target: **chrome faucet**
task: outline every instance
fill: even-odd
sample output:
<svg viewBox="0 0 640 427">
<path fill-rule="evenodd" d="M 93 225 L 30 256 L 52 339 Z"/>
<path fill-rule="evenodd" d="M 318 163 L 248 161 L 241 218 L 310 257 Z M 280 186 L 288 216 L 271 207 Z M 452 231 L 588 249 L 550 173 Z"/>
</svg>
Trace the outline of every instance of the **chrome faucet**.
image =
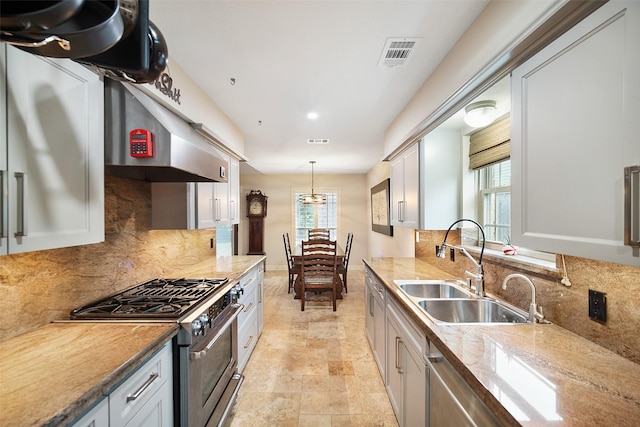
<svg viewBox="0 0 640 427">
<path fill-rule="evenodd" d="M 450 226 L 446 233 L 442 243 L 437 251 L 436 256 L 444 259 L 446 256 L 445 251 L 447 246 L 448 247 L 458 250 L 463 253 L 466 257 L 470 259 L 476 268 L 476 274 L 465 270 L 465 274 L 475 279 L 476 289 L 476 295 L 483 297 L 485 296 L 484 281 L 484 277 L 482 263 L 482 259 L 485 247 L 486 240 L 484 231 L 481 225 L 472 220 L 463 218 L 456 221 Z M 466 221 L 471 222 L 477 226 L 480 230 L 482 235 L 482 247 L 478 262 L 473 258 L 463 246 L 452 245 L 447 243 L 446 242 L 448 235 L 453 226 L 462 221 Z"/>
<path fill-rule="evenodd" d="M 536 302 L 536 292 L 535 287 L 532 280 L 526 276 L 518 273 L 507 275 L 503 281 L 502 289 L 506 290 L 508 281 L 513 278 L 519 278 L 524 280 L 531 288 L 532 297 L 531 298 L 531 302 L 529 308 L 529 322 L 534 323 L 538 322 L 544 318 L 542 314 L 541 307 L 539 311 Z"/>
</svg>

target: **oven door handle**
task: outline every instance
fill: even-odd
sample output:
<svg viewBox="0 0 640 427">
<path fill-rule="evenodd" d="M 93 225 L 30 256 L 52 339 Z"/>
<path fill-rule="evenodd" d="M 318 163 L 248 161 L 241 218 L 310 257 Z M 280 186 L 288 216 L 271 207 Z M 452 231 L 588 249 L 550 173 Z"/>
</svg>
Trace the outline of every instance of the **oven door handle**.
<svg viewBox="0 0 640 427">
<path fill-rule="evenodd" d="M 190 352 L 190 359 L 193 360 L 201 359 L 206 357 L 208 351 L 236 319 L 244 308 L 244 304 L 234 304 L 235 310 L 232 316 L 225 322 L 223 326 L 219 328 L 217 332 L 211 340 L 203 350 Z"/>
</svg>

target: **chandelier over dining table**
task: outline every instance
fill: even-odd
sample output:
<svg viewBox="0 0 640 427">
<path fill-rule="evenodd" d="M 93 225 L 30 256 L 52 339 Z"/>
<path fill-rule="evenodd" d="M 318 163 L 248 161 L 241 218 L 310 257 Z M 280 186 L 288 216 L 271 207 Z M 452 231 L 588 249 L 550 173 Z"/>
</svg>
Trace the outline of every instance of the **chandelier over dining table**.
<svg viewBox="0 0 640 427">
<path fill-rule="evenodd" d="M 321 194 L 315 193 L 314 188 L 314 164 L 317 163 L 313 160 L 309 162 L 311 165 L 311 194 L 307 193 L 299 195 L 299 201 L 304 204 L 327 204 L 327 199 L 326 194 Z"/>
</svg>

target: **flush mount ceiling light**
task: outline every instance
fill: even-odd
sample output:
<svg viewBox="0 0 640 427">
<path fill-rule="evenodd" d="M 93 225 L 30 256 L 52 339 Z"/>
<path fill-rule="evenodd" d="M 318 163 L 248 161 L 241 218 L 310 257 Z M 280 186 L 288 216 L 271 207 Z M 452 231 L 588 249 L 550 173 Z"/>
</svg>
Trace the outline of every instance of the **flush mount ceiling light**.
<svg viewBox="0 0 640 427">
<path fill-rule="evenodd" d="M 326 194 L 316 194 L 314 191 L 314 167 L 315 161 L 310 161 L 312 169 L 311 178 L 311 193 L 303 194 L 299 196 L 299 201 L 304 204 L 327 204 Z"/>
<path fill-rule="evenodd" d="M 496 101 L 490 100 L 485 100 L 472 103 L 465 107 L 465 113 L 464 120 L 466 124 L 472 127 L 481 127 L 486 126 L 494 121 L 498 114 L 496 106 Z"/>
</svg>

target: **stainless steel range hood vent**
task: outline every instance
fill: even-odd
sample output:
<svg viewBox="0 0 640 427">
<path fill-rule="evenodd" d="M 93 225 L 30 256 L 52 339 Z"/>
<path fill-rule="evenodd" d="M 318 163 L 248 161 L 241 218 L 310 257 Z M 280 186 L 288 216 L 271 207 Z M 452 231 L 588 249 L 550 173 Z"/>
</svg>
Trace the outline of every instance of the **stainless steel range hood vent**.
<svg viewBox="0 0 640 427">
<path fill-rule="evenodd" d="M 105 172 L 110 175 L 133 179 L 155 182 L 227 182 L 228 161 L 222 153 L 194 130 L 188 123 L 131 85 L 105 79 Z M 150 131 L 154 137 L 154 157 L 134 157 L 130 155 L 129 140 L 130 131 L 141 128 Z"/>
</svg>

